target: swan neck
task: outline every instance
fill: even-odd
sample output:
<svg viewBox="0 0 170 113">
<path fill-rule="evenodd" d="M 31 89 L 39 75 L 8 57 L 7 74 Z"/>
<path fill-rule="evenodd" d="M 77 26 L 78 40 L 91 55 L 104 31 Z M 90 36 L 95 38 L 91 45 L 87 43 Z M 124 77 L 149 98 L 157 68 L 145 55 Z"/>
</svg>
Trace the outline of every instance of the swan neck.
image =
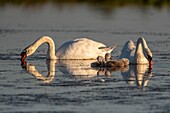
<svg viewBox="0 0 170 113">
<path fill-rule="evenodd" d="M 136 51 L 136 52 L 140 52 L 141 51 L 145 52 L 145 49 L 149 48 L 148 47 L 144 38 L 139 38 L 137 42 Z"/>
<path fill-rule="evenodd" d="M 143 39 L 145 38 L 139 38 L 137 42 L 136 49 L 133 60 L 135 61 L 133 62 L 140 63 L 148 62 L 147 58 L 146 60 L 147 56 L 147 52 L 146 49 L 148 49 L 148 47 L 145 40 Z"/>
<path fill-rule="evenodd" d="M 141 43 L 143 48 L 148 48 L 147 44 L 144 38 L 139 38 L 138 40 L 138 44 Z"/>
<path fill-rule="evenodd" d="M 33 47 L 34 45 L 36 49 L 41 45 L 44 43 L 47 43 L 48 45 L 47 55 L 47 59 L 57 59 L 55 55 L 55 46 L 54 42 L 51 38 L 47 36 L 43 36 L 43 37 L 37 40 L 33 45 Z"/>
</svg>

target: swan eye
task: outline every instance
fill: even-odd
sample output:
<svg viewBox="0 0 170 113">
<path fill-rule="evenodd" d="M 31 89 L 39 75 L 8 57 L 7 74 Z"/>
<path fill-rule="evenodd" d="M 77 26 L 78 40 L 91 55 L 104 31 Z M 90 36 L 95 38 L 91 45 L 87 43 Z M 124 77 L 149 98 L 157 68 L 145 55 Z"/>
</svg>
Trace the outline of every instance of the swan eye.
<svg viewBox="0 0 170 113">
<path fill-rule="evenodd" d="M 32 51 L 29 49 L 27 49 L 26 52 L 29 53 Z"/>
</svg>

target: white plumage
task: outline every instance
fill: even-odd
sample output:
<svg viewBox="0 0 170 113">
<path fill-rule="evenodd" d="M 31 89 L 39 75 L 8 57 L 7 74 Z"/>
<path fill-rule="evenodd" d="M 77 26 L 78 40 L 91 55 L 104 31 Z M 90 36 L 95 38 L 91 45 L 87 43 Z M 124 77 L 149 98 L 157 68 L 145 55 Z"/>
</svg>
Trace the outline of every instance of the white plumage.
<svg viewBox="0 0 170 113">
<path fill-rule="evenodd" d="M 144 38 L 142 38 L 144 37 L 140 38 L 137 40 L 136 47 L 132 40 L 126 42 L 121 52 L 121 56 L 120 54 L 119 59 L 124 58 L 130 59 L 129 60 L 131 64 L 148 64 L 152 65 L 152 53 L 148 47 L 146 42 Z"/>
</svg>

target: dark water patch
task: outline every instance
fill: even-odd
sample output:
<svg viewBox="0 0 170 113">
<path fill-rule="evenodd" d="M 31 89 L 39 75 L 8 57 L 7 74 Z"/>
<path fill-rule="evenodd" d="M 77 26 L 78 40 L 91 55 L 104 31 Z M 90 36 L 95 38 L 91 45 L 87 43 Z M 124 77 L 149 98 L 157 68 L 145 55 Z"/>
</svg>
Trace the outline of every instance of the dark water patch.
<svg viewBox="0 0 170 113">
<path fill-rule="evenodd" d="M 170 33 L 158 32 L 111 32 L 112 34 L 121 35 L 144 35 L 157 36 L 170 36 Z"/>
<path fill-rule="evenodd" d="M 12 53 L 7 53 L 5 54 L 0 54 L 0 60 L 20 60 L 21 56 L 20 54 Z M 31 56 L 26 59 L 28 60 L 41 60 L 46 59 L 46 55 L 44 54 L 38 54 Z"/>
<path fill-rule="evenodd" d="M 9 53 L 7 54 L 0 54 L 0 60 L 19 60 L 19 58 L 17 58 L 21 55 L 19 54 L 13 54 Z"/>
<path fill-rule="evenodd" d="M 46 84 L 40 84 L 40 86 L 44 86 L 57 87 L 70 87 L 83 86 L 87 87 L 92 86 L 103 86 L 104 84 L 105 83 L 98 82 L 94 82 L 87 80 L 81 80 L 77 81 L 59 81 L 58 83 Z"/>
<path fill-rule="evenodd" d="M 101 92 L 100 91 L 110 90 L 111 91 L 117 90 L 115 91 L 120 90 L 133 90 L 137 88 L 133 86 L 129 87 L 130 86 L 116 86 L 118 87 L 115 87 L 111 88 L 113 87 L 101 88 L 94 88 L 93 90 Z"/>
<path fill-rule="evenodd" d="M 61 95 L 63 94 L 18 94 L 16 95 L 0 95 L 1 99 L 0 97 L 0 102 L 6 104 L 6 105 L 21 106 L 25 106 L 29 105 L 30 107 L 35 104 L 39 104 L 54 105 L 63 105 L 72 104 L 77 105 L 81 104 L 85 102 L 86 102 L 88 101 L 78 98 L 73 98 L 75 97 L 69 98 L 71 97 L 65 97 Z"/>
<path fill-rule="evenodd" d="M 169 105 L 164 105 L 166 104 L 160 105 L 159 105 L 156 103 L 152 104 L 151 104 L 149 108 L 149 112 L 147 113 L 169 113 L 170 112 Z M 149 104 L 150 104 L 150 103 L 149 102 Z"/>
<path fill-rule="evenodd" d="M 150 88 L 149 91 L 156 92 L 167 92 L 168 91 L 169 93 L 170 89 L 170 88 L 166 87 L 160 87 L 162 88 L 158 87 L 155 88 L 156 87 L 154 87 L 152 88 Z"/>
<path fill-rule="evenodd" d="M 157 47 L 166 47 L 170 46 L 169 43 L 170 45 L 170 41 L 168 40 L 164 41 L 149 42 L 154 46 Z M 168 49 L 168 48 L 167 47 L 167 49 Z"/>
<path fill-rule="evenodd" d="M 116 35 L 139 35 L 143 36 L 141 35 L 157 36 L 170 36 L 170 33 L 164 32 L 145 32 L 141 31 L 137 32 L 130 31 L 132 32 L 128 32 L 112 31 L 99 30 L 91 29 L 71 29 L 67 28 L 61 29 L 52 29 L 48 28 L 50 29 L 0 29 L 0 34 L 9 34 L 24 33 L 28 33 L 26 32 L 31 33 L 29 32 L 34 33 L 38 33 L 51 32 L 55 32 L 55 33 L 59 32 L 74 33 L 110 33 Z M 159 41 L 157 42 L 150 42 L 154 44 L 155 44 L 155 45 L 160 43 L 164 44 L 166 43 L 163 41 Z M 169 43 L 169 41 L 165 42 L 168 43 L 167 42 Z"/>
<path fill-rule="evenodd" d="M 161 44 L 165 45 L 166 43 L 170 43 L 170 40 L 160 40 L 158 41 L 153 41 L 150 43 L 154 43 L 156 45 L 157 44 Z"/>
<path fill-rule="evenodd" d="M 28 86 L 18 86 L 14 89 L 19 89 L 19 90 L 23 89 L 26 90 L 31 89 L 29 90 L 34 89 L 38 89 L 40 88 L 36 88 L 31 86 L 30 87 Z M 27 83 L 29 82 L 24 82 Z"/>
<path fill-rule="evenodd" d="M 94 88 L 90 90 L 86 91 L 82 91 L 79 93 L 82 93 L 88 96 L 84 96 L 84 98 L 89 99 L 91 99 L 97 101 L 109 101 L 109 103 L 111 103 L 125 105 L 145 104 L 149 98 L 152 98 L 153 94 L 152 92 L 150 93 L 144 91 L 139 88 L 135 87 L 133 89 L 129 89 L 128 87 L 123 88 L 117 87 L 113 87 L 115 88 Z M 160 95 L 160 93 L 154 93 L 155 97 L 157 95 Z M 89 96 L 92 92 L 93 92 L 93 95 Z"/>
<path fill-rule="evenodd" d="M 14 85 L 8 84 L 0 84 L 1 89 L 2 87 L 7 88 L 14 87 Z"/>
<path fill-rule="evenodd" d="M 72 29 L 68 30 L 70 29 L 66 30 L 68 29 L 59 30 L 52 30 L 52 29 L 48 31 L 53 32 L 67 32 L 67 33 L 71 32 L 75 33 L 73 32 L 78 33 L 104 33 L 104 31 L 96 30 L 88 29 L 80 30 L 76 29 L 78 30 L 74 29 L 76 30 Z"/>
<path fill-rule="evenodd" d="M 103 100 L 107 101 L 105 100 L 112 100 L 117 101 L 115 100 L 120 100 L 123 99 L 121 100 L 128 101 L 126 99 L 128 98 L 126 97 L 121 97 L 113 95 L 108 96 L 106 95 L 100 96 L 96 95 L 96 96 L 92 98 L 97 101 Z M 122 101 L 121 104 L 123 103 Z"/>
<path fill-rule="evenodd" d="M 156 76 L 165 77 L 165 76 L 169 77 L 170 75 L 170 74 L 166 74 L 158 73 L 152 73 Z"/>
<path fill-rule="evenodd" d="M 32 84 L 32 81 L 36 79 L 33 78 L 18 78 L 12 81 L 12 82 L 16 84 L 24 84 L 22 83 L 26 84 L 24 83 Z M 32 86 L 24 86 L 20 85 L 13 88 L 18 89 L 22 89 L 26 88 L 27 89 L 31 89 Z M 34 86 L 33 88 L 35 88 Z"/>
<path fill-rule="evenodd" d="M 169 91 L 170 93 L 170 87 L 169 83 L 163 82 L 165 83 L 161 83 L 158 85 L 149 86 L 147 92 L 153 93 L 163 94 L 164 93 L 168 94 Z M 158 81 L 157 79 L 156 81 Z M 155 95 L 156 94 L 154 94 L 154 95 Z"/>
<path fill-rule="evenodd" d="M 166 57 L 169 57 L 170 55 L 170 53 L 159 53 L 161 54 L 156 54 L 158 55 Z"/>
<path fill-rule="evenodd" d="M 103 31 L 88 29 L 82 29 L 84 30 L 76 29 L 52 29 L 42 30 L 44 29 L 39 30 L 35 29 L 31 30 L 27 29 L 28 30 L 14 29 L 0 29 L 0 34 L 9 34 L 24 33 L 28 33 L 26 32 L 30 33 L 28 32 L 34 33 L 35 32 L 36 33 L 41 32 L 39 33 L 48 32 L 56 32 L 54 33 L 61 32 L 65 32 L 69 33 L 69 32 L 84 33 L 103 33 Z"/>
<path fill-rule="evenodd" d="M 21 30 L 11 29 L 0 29 L 0 34 L 15 34 L 21 32 Z"/>
<path fill-rule="evenodd" d="M 0 70 L 0 73 L 8 72 L 12 72 L 14 70 L 9 70 L 5 69 L 7 70 Z"/>
<path fill-rule="evenodd" d="M 170 97 L 168 96 L 159 96 L 161 97 L 157 97 L 156 99 L 161 100 L 170 100 Z"/>
<path fill-rule="evenodd" d="M 19 95 L 21 94 L 17 95 L 7 95 L 3 94 L 5 95 L 0 95 L 1 98 L 0 99 L 1 103 L 3 103 L 7 105 L 20 106 L 27 106 L 25 105 L 33 106 L 29 103 L 35 103 L 36 100 L 37 99 L 32 96 L 28 95 Z"/>
<path fill-rule="evenodd" d="M 52 110 L 48 109 L 50 110 L 40 110 L 34 111 L 30 110 L 26 111 L 15 110 L 15 112 L 12 108 L 12 110 L 7 112 L 3 112 L 3 109 L 1 113 L 79 113 L 79 112 L 72 110 L 73 111 L 63 110 L 65 111 Z M 9 110 L 9 109 L 8 108 L 8 110 Z"/>
<path fill-rule="evenodd" d="M 162 59 L 169 60 L 170 58 L 170 57 L 169 57 L 163 56 L 165 57 L 160 57 L 160 59 Z"/>
<path fill-rule="evenodd" d="M 154 51 L 154 54 L 157 56 L 162 56 L 169 57 L 170 55 L 167 50 L 163 51 Z"/>
</svg>

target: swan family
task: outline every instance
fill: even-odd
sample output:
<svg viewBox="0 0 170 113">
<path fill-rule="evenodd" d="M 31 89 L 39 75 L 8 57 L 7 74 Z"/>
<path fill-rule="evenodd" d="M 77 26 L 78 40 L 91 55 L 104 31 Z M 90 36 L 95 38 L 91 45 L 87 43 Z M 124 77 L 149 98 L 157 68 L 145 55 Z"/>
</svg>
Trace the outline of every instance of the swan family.
<svg viewBox="0 0 170 113">
<path fill-rule="evenodd" d="M 48 36 L 43 36 L 27 47 L 22 51 L 21 56 L 21 61 L 24 61 L 26 57 L 30 56 L 31 55 L 35 52 L 38 47 L 44 43 L 47 43 L 48 45 L 47 55 L 46 58 L 49 59 L 77 59 L 86 60 L 97 59 L 100 64 L 103 63 L 102 66 L 105 63 L 109 63 L 106 65 L 111 65 L 109 66 L 116 65 L 123 65 L 123 63 L 132 64 L 149 64 L 150 67 L 152 67 L 152 53 L 150 49 L 148 47 L 146 41 L 143 37 L 140 37 L 137 41 L 136 46 L 132 40 L 126 42 L 121 51 L 121 53 L 119 57 L 119 60 L 113 60 L 115 61 L 110 60 L 111 55 L 110 55 L 116 46 L 107 47 L 105 44 L 86 38 L 80 38 L 70 41 L 66 42 L 62 45 L 55 51 L 55 45 L 53 39 Z"/>
</svg>

